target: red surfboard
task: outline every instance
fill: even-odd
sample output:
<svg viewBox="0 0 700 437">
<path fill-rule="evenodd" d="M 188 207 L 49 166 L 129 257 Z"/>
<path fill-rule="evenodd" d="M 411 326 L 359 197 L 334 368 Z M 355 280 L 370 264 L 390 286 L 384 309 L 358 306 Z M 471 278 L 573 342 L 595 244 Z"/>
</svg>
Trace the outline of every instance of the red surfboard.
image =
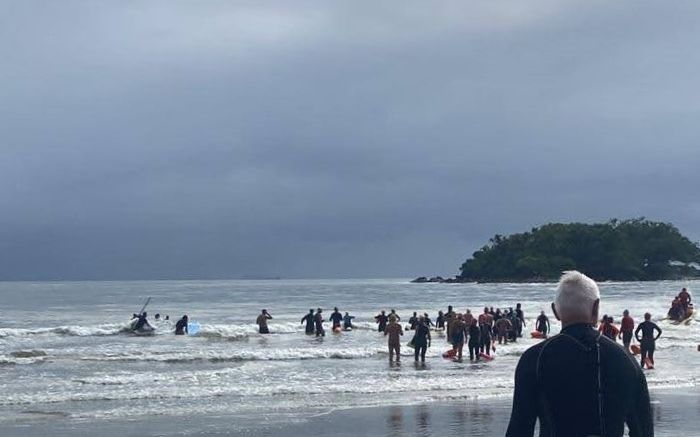
<svg viewBox="0 0 700 437">
<path fill-rule="evenodd" d="M 479 357 L 487 361 L 490 361 L 494 359 L 494 357 L 486 354 L 482 352 L 483 353 L 479 353 Z"/>
<path fill-rule="evenodd" d="M 534 338 L 542 339 L 546 338 L 546 335 L 541 332 L 537 331 L 533 331 L 532 333 L 531 331 L 531 337 Z"/>
<path fill-rule="evenodd" d="M 448 350 L 442 354 L 442 357 L 446 359 L 451 359 L 455 357 L 456 356 L 456 352 L 454 349 L 450 349 Z"/>
<path fill-rule="evenodd" d="M 639 346 L 637 345 L 632 345 L 631 344 L 630 349 L 633 355 L 639 355 L 641 352 L 641 350 Z"/>
</svg>

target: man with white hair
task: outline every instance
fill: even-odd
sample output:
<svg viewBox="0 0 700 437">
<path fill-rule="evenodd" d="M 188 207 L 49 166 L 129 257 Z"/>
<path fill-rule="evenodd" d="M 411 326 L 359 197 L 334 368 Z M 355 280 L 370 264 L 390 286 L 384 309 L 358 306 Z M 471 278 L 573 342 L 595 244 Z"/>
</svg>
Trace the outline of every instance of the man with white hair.
<svg viewBox="0 0 700 437">
<path fill-rule="evenodd" d="M 552 308 L 556 317 L 563 324 L 561 333 L 528 349 L 521 357 L 515 373 L 515 386 L 512 413 L 506 437 L 533 437 L 536 419 L 540 421 L 540 435 L 555 437 L 588 437 L 592 436 L 623 437 L 626 423 L 631 437 L 653 436 L 653 424 L 646 380 L 641 369 L 634 359 L 616 343 L 601 335 L 594 327 L 597 322 L 600 299 L 599 287 L 592 279 L 577 271 L 564 272 L 559 282 Z"/>
</svg>

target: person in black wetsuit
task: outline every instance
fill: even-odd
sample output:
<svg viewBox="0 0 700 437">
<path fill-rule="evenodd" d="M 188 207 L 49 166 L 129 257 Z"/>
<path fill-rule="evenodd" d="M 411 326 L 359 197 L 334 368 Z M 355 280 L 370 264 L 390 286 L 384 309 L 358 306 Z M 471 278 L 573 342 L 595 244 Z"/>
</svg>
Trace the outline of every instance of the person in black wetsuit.
<svg viewBox="0 0 700 437">
<path fill-rule="evenodd" d="M 480 359 L 479 353 L 481 340 L 481 331 L 478 325 L 478 322 L 476 318 L 473 318 L 470 325 L 468 329 L 469 338 L 468 342 L 468 346 L 470 361 L 479 361 Z"/>
<path fill-rule="evenodd" d="M 354 316 L 350 316 L 348 312 L 346 312 L 343 318 L 343 330 L 349 330 L 353 329 L 352 320 L 356 317 Z"/>
<path fill-rule="evenodd" d="M 343 316 L 339 311 L 337 307 L 335 307 L 333 312 L 329 318 L 332 323 L 332 329 L 334 330 L 339 329 L 343 320 Z"/>
<path fill-rule="evenodd" d="M 380 314 L 376 316 L 375 315 L 375 320 L 378 325 L 378 332 L 384 332 L 386 328 L 388 320 L 388 316 L 386 314 L 384 310 L 381 310 Z"/>
<path fill-rule="evenodd" d="M 548 333 L 550 330 L 550 325 L 548 317 L 546 316 L 544 311 L 541 311 L 541 313 L 538 317 L 536 321 L 536 331 L 540 332 L 541 333 L 546 337 Z"/>
<path fill-rule="evenodd" d="M 431 338 L 429 326 L 425 322 L 424 317 L 420 317 L 417 324 L 415 326 L 414 336 L 412 340 L 414 347 L 414 356 L 416 364 L 419 360 L 419 356 L 422 363 L 425 363 L 425 356 L 427 349 L 431 344 Z"/>
<path fill-rule="evenodd" d="M 521 303 L 517 303 L 516 306 L 515 314 L 516 318 L 518 318 L 520 323 L 516 326 L 517 336 L 518 337 L 522 337 L 522 328 L 527 325 L 526 324 L 524 316 L 524 313 L 521 307 Z"/>
<path fill-rule="evenodd" d="M 410 329 L 411 330 L 415 330 L 419 322 L 419 319 L 417 313 L 418 312 L 414 312 L 412 316 L 410 317 L 408 321 Z"/>
<path fill-rule="evenodd" d="M 445 326 L 445 318 L 443 312 L 440 310 L 436 319 L 436 329 L 444 330 Z"/>
<path fill-rule="evenodd" d="M 175 335 L 183 335 L 188 334 L 188 317 L 189 316 L 185 315 L 176 323 L 175 330 Z"/>
<path fill-rule="evenodd" d="M 655 341 L 662 335 L 662 330 L 653 322 L 651 322 L 651 313 L 645 313 L 644 317 L 645 321 L 639 324 L 635 331 L 635 338 L 639 341 L 641 349 L 641 365 L 644 369 L 646 358 L 648 357 L 652 365 L 654 364 Z M 642 336 L 640 339 L 639 335 L 640 329 L 642 332 Z M 658 331 L 658 335 L 654 336 L 654 331 Z"/>
<path fill-rule="evenodd" d="M 424 322 L 428 328 L 436 326 L 429 317 L 428 313 L 424 313 L 423 318 Z"/>
<path fill-rule="evenodd" d="M 555 315 L 563 323 L 561 333 L 528 349 L 521 357 L 516 370 L 513 408 L 506 437 L 532 437 L 536 421 L 539 420 L 541 436 L 556 437 L 582 437 L 589 436 L 622 437 L 627 424 L 630 437 L 652 437 L 654 432 L 650 403 L 646 380 L 642 371 L 632 357 L 619 346 L 595 330 L 594 325 L 598 319 L 599 291 L 594 281 L 579 272 L 565 272 L 559 283 L 553 308 Z"/>
<path fill-rule="evenodd" d="M 310 309 L 308 314 L 305 315 L 301 320 L 301 324 L 305 324 L 305 333 L 308 335 L 313 335 L 314 333 L 314 313 L 313 309 Z"/>
<path fill-rule="evenodd" d="M 134 331 L 138 331 L 145 328 L 146 326 L 150 326 L 147 320 L 147 312 L 143 312 L 142 314 L 138 315 L 134 314 L 134 318 L 136 318 L 137 319 L 135 323 L 132 328 Z"/>
<path fill-rule="evenodd" d="M 318 308 L 314 317 L 315 327 L 315 333 L 316 337 L 323 337 L 325 336 L 325 332 L 323 326 L 323 321 L 324 321 L 321 308 Z"/>
</svg>

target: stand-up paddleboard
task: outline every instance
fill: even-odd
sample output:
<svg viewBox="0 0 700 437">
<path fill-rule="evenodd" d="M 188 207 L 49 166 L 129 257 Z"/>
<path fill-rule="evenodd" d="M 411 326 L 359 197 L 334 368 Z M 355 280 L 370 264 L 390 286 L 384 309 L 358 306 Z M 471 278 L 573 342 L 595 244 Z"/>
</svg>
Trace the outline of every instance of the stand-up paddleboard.
<svg viewBox="0 0 700 437">
<path fill-rule="evenodd" d="M 491 361 L 495 358 L 494 357 L 486 354 L 482 352 L 480 354 L 479 352 L 479 357 L 487 361 Z"/>
<path fill-rule="evenodd" d="M 449 349 L 442 354 L 442 357 L 446 359 L 453 359 L 456 355 L 456 351 L 453 349 Z"/>
<path fill-rule="evenodd" d="M 654 369 L 654 365 L 650 358 L 646 358 L 645 360 L 645 364 L 647 369 L 650 370 Z"/>
<path fill-rule="evenodd" d="M 641 352 L 641 347 L 635 344 L 630 346 L 630 349 L 633 355 L 639 355 Z"/>
<path fill-rule="evenodd" d="M 200 330 L 200 324 L 196 322 L 191 322 L 189 323 L 188 324 L 188 335 L 196 335 Z"/>
<path fill-rule="evenodd" d="M 531 337 L 534 338 L 538 339 L 542 339 L 546 338 L 546 335 L 543 333 L 539 331 L 532 331 L 531 333 Z"/>
</svg>

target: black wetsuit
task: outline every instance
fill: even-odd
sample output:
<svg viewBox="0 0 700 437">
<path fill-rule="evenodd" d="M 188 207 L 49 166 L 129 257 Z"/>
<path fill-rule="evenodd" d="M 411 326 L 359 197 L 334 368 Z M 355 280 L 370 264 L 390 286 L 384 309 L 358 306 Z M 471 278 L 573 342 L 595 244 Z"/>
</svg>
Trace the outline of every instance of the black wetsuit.
<svg viewBox="0 0 700 437">
<path fill-rule="evenodd" d="M 648 321 L 644 321 L 638 325 L 635 331 L 635 336 L 640 343 L 641 351 L 641 366 L 643 367 L 647 357 L 651 360 L 652 364 L 654 363 L 655 341 L 662 334 L 662 330 L 654 322 Z M 642 336 L 640 340 L 639 336 L 639 331 L 642 330 Z M 658 331 L 658 335 L 654 336 L 654 330 Z"/>
<path fill-rule="evenodd" d="M 549 325 L 547 316 L 543 315 L 539 315 L 537 319 L 536 326 L 536 330 L 546 336 L 549 331 L 548 327 Z"/>
<path fill-rule="evenodd" d="M 175 335 L 185 335 L 185 334 L 187 330 L 187 326 L 188 322 L 183 318 L 177 321 L 175 328 Z"/>
<path fill-rule="evenodd" d="M 479 351 L 481 340 L 481 332 L 478 325 L 471 325 L 468 330 L 469 336 L 468 345 L 470 360 L 479 360 Z"/>
<path fill-rule="evenodd" d="M 415 331 L 414 336 L 412 340 L 414 347 L 414 353 L 415 361 L 418 361 L 420 355 L 420 357 L 422 362 L 425 362 L 425 356 L 427 349 L 428 339 L 430 336 L 430 331 L 428 326 L 424 324 L 418 323 L 415 327 Z"/>
<path fill-rule="evenodd" d="M 540 436 L 557 437 L 581 437 L 590 436 L 623 437 L 626 422 L 630 437 L 653 437 L 653 422 L 646 380 L 639 366 L 625 350 L 597 332 L 591 325 L 578 324 L 564 328 L 561 333 L 528 349 L 521 357 L 516 370 L 513 409 L 506 437 L 532 437 L 536 420 L 540 421 Z M 601 383 L 600 398 L 598 391 L 599 375 Z"/>
<path fill-rule="evenodd" d="M 516 332 L 518 337 L 522 337 L 522 329 L 525 324 L 524 315 L 522 309 L 517 309 L 516 307 L 515 314 L 516 318 L 519 319 L 519 323 L 516 325 Z"/>
<path fill-rule="evenodd" d="M 418 324 L 418 318 L 419 317 L 414 316 L 410 317 L 408 322 L 411 330 L 415 330 Z"/>
<path fill-rule="evenodd" d="M 334 329 L 341 326 L 341 323 L 343 319 L 343 317 L 341 313 L 336 311 L 332 313 L 330 317 L 330 321 L 332 322 L 332 328 Z"/>
<path fill-rule="evenodd" d="M 490 324 L 483 323 L 485 324 L 480 325 L 480 348 L 481 352 L 486 354 L 490 356 L 492 328 Z"/>
<path fill-rule="evenodd" d="M 145 315 L 141 315 L 137 316 L 138 319 L 133 327 L 133 330 L 136 331 L 140 330 L 145 327 L 144 326 L 148 325 L 147 319 Z"/>
<path fill-rule="evenodd" d="M 377 320 L 378 326 L 378 332 L 384 332 L 387 324 L 388 318 L 385 314 L 381 314 L 375 317 L 376 322 Z"/>
<path fill-rule="evenodd" d="M 444 329 L 445 326 L 444 325 L 445 323 L 444 316 L 438 315 L 436 319 L 436 328 L 439 329 Z"/>
<path fill-rule="evenodd" d="M 308 334 L 313 334 L 314 332 L 314 314 L 310 312 L 310 313 L 306 315 L 301 319 L 301 324 L 305 323 L 305 333 Z"/>
</svg>

